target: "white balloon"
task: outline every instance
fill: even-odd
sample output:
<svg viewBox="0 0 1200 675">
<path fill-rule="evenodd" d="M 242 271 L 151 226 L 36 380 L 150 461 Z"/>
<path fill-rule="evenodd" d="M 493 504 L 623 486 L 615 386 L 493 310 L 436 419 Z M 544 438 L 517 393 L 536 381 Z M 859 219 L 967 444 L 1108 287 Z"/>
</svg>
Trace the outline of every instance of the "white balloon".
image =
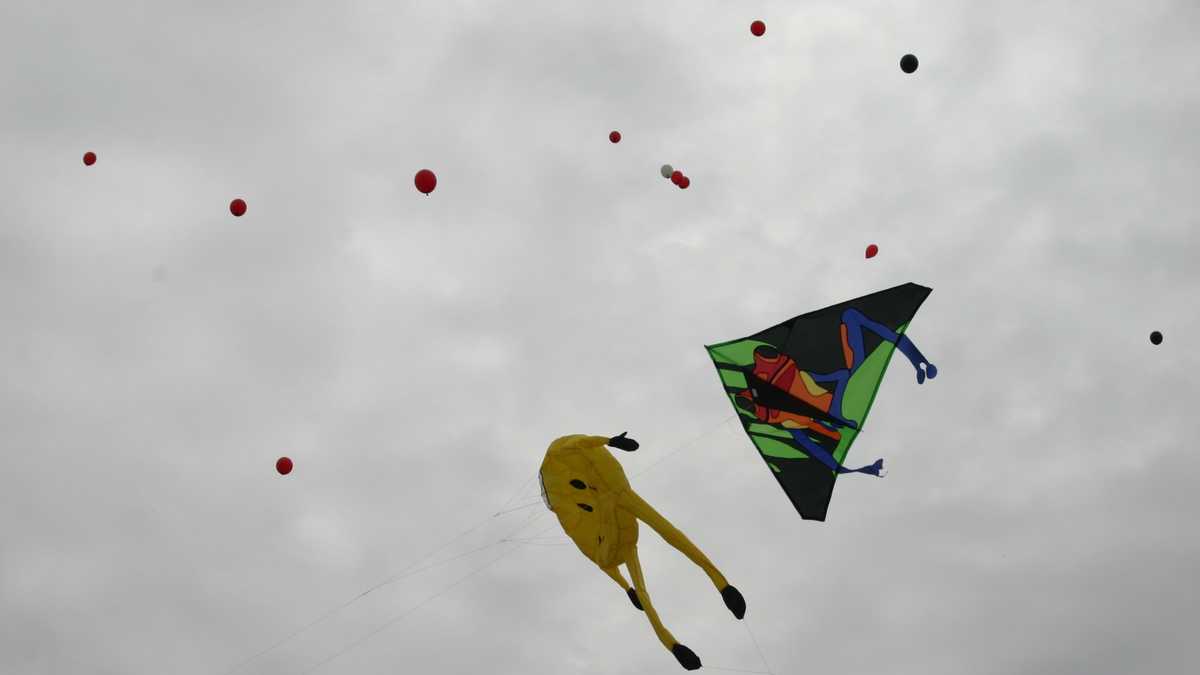
<svg viewBox="0 0 1200 675">
<path fill-rule="evenodd" d="M 661 175 L 665 178 L 670 178 L 674 170 L 672 166 L 668 164 L 664 164 L 660 170 Z"/>
</svg>

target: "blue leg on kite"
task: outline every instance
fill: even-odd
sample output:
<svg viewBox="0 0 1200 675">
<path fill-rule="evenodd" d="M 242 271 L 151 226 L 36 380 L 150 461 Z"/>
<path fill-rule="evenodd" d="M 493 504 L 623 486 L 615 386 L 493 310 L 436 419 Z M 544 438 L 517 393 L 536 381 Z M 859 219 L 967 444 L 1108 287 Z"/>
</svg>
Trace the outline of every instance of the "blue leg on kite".
<svg viewBox="0 0 1200 675">
<path fill-rule="evenodd" d="M 815 383 L 824 385 L 832 383 L 834 385 L 833 398 L 828 413 L 846 427 L 857 430 L 859 426 L 856 422 L 847 418 L 842 412 L 843 395 L 848 384 L 851 372 L 844 369 L 825 374 L 809 373 Z"/>
<path fill-rule="evenodd" d="M 788 429 L 794 440 L 801 445 L 809 456 L 839 474 L 858 472 L 878 476 L 882 475 L 883 467 L 883 459 L 878 459 L 871 465 L 853 469 L 846 468 L 835 459 L 830 452 L 823 448 L 810 438 L 802 429 Z"/>
<path fill-rule="evenodd" d="M 842 321 L 844 346 L 848 348 L 849 369 L 852 374 L 859 367 L 866 356 L 863 343 L 863 328 L 868 329 L 886 341 L 893 343 L 910 361 L 915 369 L 918 383 L 923 383 L 927 377 L 933 380 L 938 374 L 937 368 L 929 362 L 906 335 L 896 333 L 887 327 L 870 319 L 857 309 L 849 308 L 843 312 Z"/>
</svg>

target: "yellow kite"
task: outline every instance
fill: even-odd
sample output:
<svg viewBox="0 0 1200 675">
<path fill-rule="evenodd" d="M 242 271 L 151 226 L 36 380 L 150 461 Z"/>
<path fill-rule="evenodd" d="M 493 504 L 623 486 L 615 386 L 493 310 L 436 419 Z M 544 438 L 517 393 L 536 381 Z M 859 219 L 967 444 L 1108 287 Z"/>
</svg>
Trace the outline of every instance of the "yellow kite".
<svg viewBox="0 0 1200 675">
<path fill-rule="evenodd" d="M 701 668 L 701 661 L 692 650 L 677 641 L 662 624 L 647 593 L 637 553 L 638 519 L 651 527 L 666 541 L 703 569 L 720 592 L 727 607 L 740 621 L 745 615 L 745 602 L 739 591 L 729 583 L 717 568 L 687 537 L 656 511 L 632 489 L 620 464 L 605 445 L 632 452 L 640 446 L 623 434 L 612 438 L 581 435 L 564 436 L 551 443 L 539 472 L 542 494 L 548 508 L 554 512 L 563 528 L 585 556 L 597 565 L 625 591 L 636 608 L 645 612 L 658 638 L 686 670 Z M 618 567 L 624 563 L 635 583 L 632 589 Z"/>
</svg>

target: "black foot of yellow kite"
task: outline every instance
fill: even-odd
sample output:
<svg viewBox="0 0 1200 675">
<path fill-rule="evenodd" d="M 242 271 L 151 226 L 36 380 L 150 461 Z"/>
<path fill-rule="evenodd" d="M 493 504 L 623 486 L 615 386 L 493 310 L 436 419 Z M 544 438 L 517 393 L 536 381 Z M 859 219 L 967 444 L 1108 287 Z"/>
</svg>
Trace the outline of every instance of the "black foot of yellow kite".
<svg viewBox="0 0 1200 675">
<path fill-rule="evenodd" d="M 648 595 L 637 552 L 638 519 L 650 526 L 667 542 L 704 570 L 735 617 L 742 620 L 746 609 L 745 600 L 705 555 L 683 534 L 633 491 L 619 463 L 605 446 L 609 445 L 628 451 L 637 450 L 638 443 L 622 434 L 615 437 L 573 435 L 556 439 L 549 447 L 539 473 L 543 496 L 547 505 L 556 515 L 565 532 L 577 545 L 583 554 L 601 568 L 627 595 L 636 608 L 645 612 L 657 637 L 686 670 L 701 668 L 700 658 L 687 647 L 679 643 L 662 623 Z M 632 589 L 619 568 L 624 563 L 633 579 Z"/>
<path fill-rule="evenodd" d="M 722 597 L 728 609 L 733 613 L 736 618 L 740 620 L 744 618 L 746 607 L 745 600 L 739 591 L 731 585 L 730 585 L 721 590 Z"/>
<path fill-rule="evenodd" d="M 677 643 L 672 647 L 672 652 L 681 665 L 687 670 L 696 670 L 700 668 L 702 664 L 698 656 L 691 650 L 683 644 Z"/>
<path fill-rule="evenodd" d="M 644 610 L 637 596 L 635 589 L 631 588 L 627 589 L 627 593 L 634 607 L 640 611 L 644 611 Z"/>
</svg>

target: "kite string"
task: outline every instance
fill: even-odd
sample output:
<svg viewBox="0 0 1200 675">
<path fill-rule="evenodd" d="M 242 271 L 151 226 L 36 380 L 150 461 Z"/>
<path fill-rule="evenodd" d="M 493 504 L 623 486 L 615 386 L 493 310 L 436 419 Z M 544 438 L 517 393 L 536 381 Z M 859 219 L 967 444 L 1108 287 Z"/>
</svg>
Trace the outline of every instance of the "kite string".
<svg viewBox="0 0 1200 675">
<path fill-rule="evenodd" d="M 414 570 L 412 568 L 445 549 L 455 542 L 486 524 L 492 519 L 502 515 L 533 506 L 541 502 L 536 502 L 519 507 L 505 510 L 503 507 L 510 503 L 521 494 L 531 477 L 527 477 L 516 491 L 502 504 L 502 510 L 484 519 L 434 550 L 392 577 L 363 592 L 351 602 L 383 586 L 425 570 L 431 569 L 501 543 L 497 542 L 474 549 L 466 553 L 454 556 L 437 563 Z M 532 523 L 537 518 L 529 520 L 515 531 L 517 531 Z"/>
<path fill-rule="evenodd" d="M 528 505 L 514 509 L 503 510 L 504 508 L 520 495 L 524 490 L 531 477 L 526 477 L 515 491 L 501 506 L 501 510 L 491 516 L 481 520 L 471 527 L 461 532 L 432 551 L 426 554 L 400 572 L 384 581 L 379 583 L 356 596 L 355 600 L 383 586 L 415 573 L 413 568 L 444 550 L 454 543 L 485 525 L 495 517 L 528 507 Z M 468 554 L 463 554 L 420 569 L 428 569 L 460 558 Z M 476 552 L 496 544 L 490 545 L 476 549 L 470 552 Z"/>
<path fill-rule="evenodd" d="M 381 625 L 374 630 L 358 640 L 350 644 L 341 650 L 304 671 L 301 675 L 307 675 L 336 659 L 368 640 L 375 635 L 429 603 L 447 593 L 454 588 L 462 584 L 472 577 L 490 567 L 501 559 L 521 548 L 517 546 L 509 549 L 483 566 L 475 569 L 459 579 L 449 586 L 443 589 Z"/>
<path fill-rule="evenodd" d="M 453 561 L 496 546 L 501 542 L 494 542 L 441 561 L 414 570 L 411 566 L 404 571 L 362 592 L 338 606 L 332 608 L 273 644 L 236 664 L 226 671 L 226 675 L 236 672 L 242 668 L 266 654 L 286 644 L 296 637 L 329 618 L 338 612 L 355 603 L 368 594 L 388 584 L 446 564 Z M 418 561 L 422 562 L 430 557 L 428 555 Z"/>
<path fill-rule="evenodd" d="M 502 542 L 495 542 L 419 569 L 415 568 L 461 539 L 482 527 L 494 518 L 510 511 L 503 511 L 504 507 L 520 496 L 532 478 L 528 475 L 513 493 L 501 506 L 502 511 L 483 519 L 419 558 L 396 574 L 378 583 L 338 606 L 332 608 L 273 644 L 230 667 L 223 675 L 231 675 L 257 659 L 289 642 L 293 639 L 374 591 L 384 586 L 422 571 L 430 569 L 497 545 Z"/>
<path fill-rule="evenodd" d="M 753 643 L 755 648 L 767 671 L 768 675 L 774 675 L 770 665 L 766 659 L 757 639 L 750 627 L 749 623 L 743 619 L 743 623 L 750 638 Z"/>
<path fill-rule="evenodd" d="M 470 572 L 453 583 L 377 627 L 368 634 L 346 646 L 341 650 L 304 671 L 301 675 L 307 675 L 364 643 L 372 637 L 436 599 L 444 595 L 454 588 L 464 583 L 472 577 L 490 567 L 503 558 L 520 549 L 520 546 L 515 546 L 494 558 L 486 564 Z M 510 540 L 507 538 L 525 528 L 546 514 L 542 513 L 537 515 L 512 531 L 508 535 L 492 545 L 496 545 Z M 554 527 L 558 523 L 552 523 L 538 532 L 540 534 Z"/>
<path fill-rule="evenodd" d="M 775 675 L 766 659 L 762 650 L 753 632 L 750 628 L 749 623 L 743 619 L 742 622 L 765 669 L 766 670 L 755 670 L 723 667 L 706 665 L 703 668 L 711 670 L 760 675 Z"/>
<path fill-rule="evenodd" d="M 544 504 L 540 499 L 538 500 L 515 507 L 499 511 L 493 515 L 497 516 Z"/>
<path fill-rule="evenodd" d="M 707 436 L 717 429 L 727 424 L 738 416 L 736 414 L 728 417 L 719 423 L 711 427 L 681 444 L 648 466 L 644 468 L 632 477 L 635 478 L 642 476 L 677 454 L 683 450 L 688 448 L 698 440 Z"/>
</svg>

